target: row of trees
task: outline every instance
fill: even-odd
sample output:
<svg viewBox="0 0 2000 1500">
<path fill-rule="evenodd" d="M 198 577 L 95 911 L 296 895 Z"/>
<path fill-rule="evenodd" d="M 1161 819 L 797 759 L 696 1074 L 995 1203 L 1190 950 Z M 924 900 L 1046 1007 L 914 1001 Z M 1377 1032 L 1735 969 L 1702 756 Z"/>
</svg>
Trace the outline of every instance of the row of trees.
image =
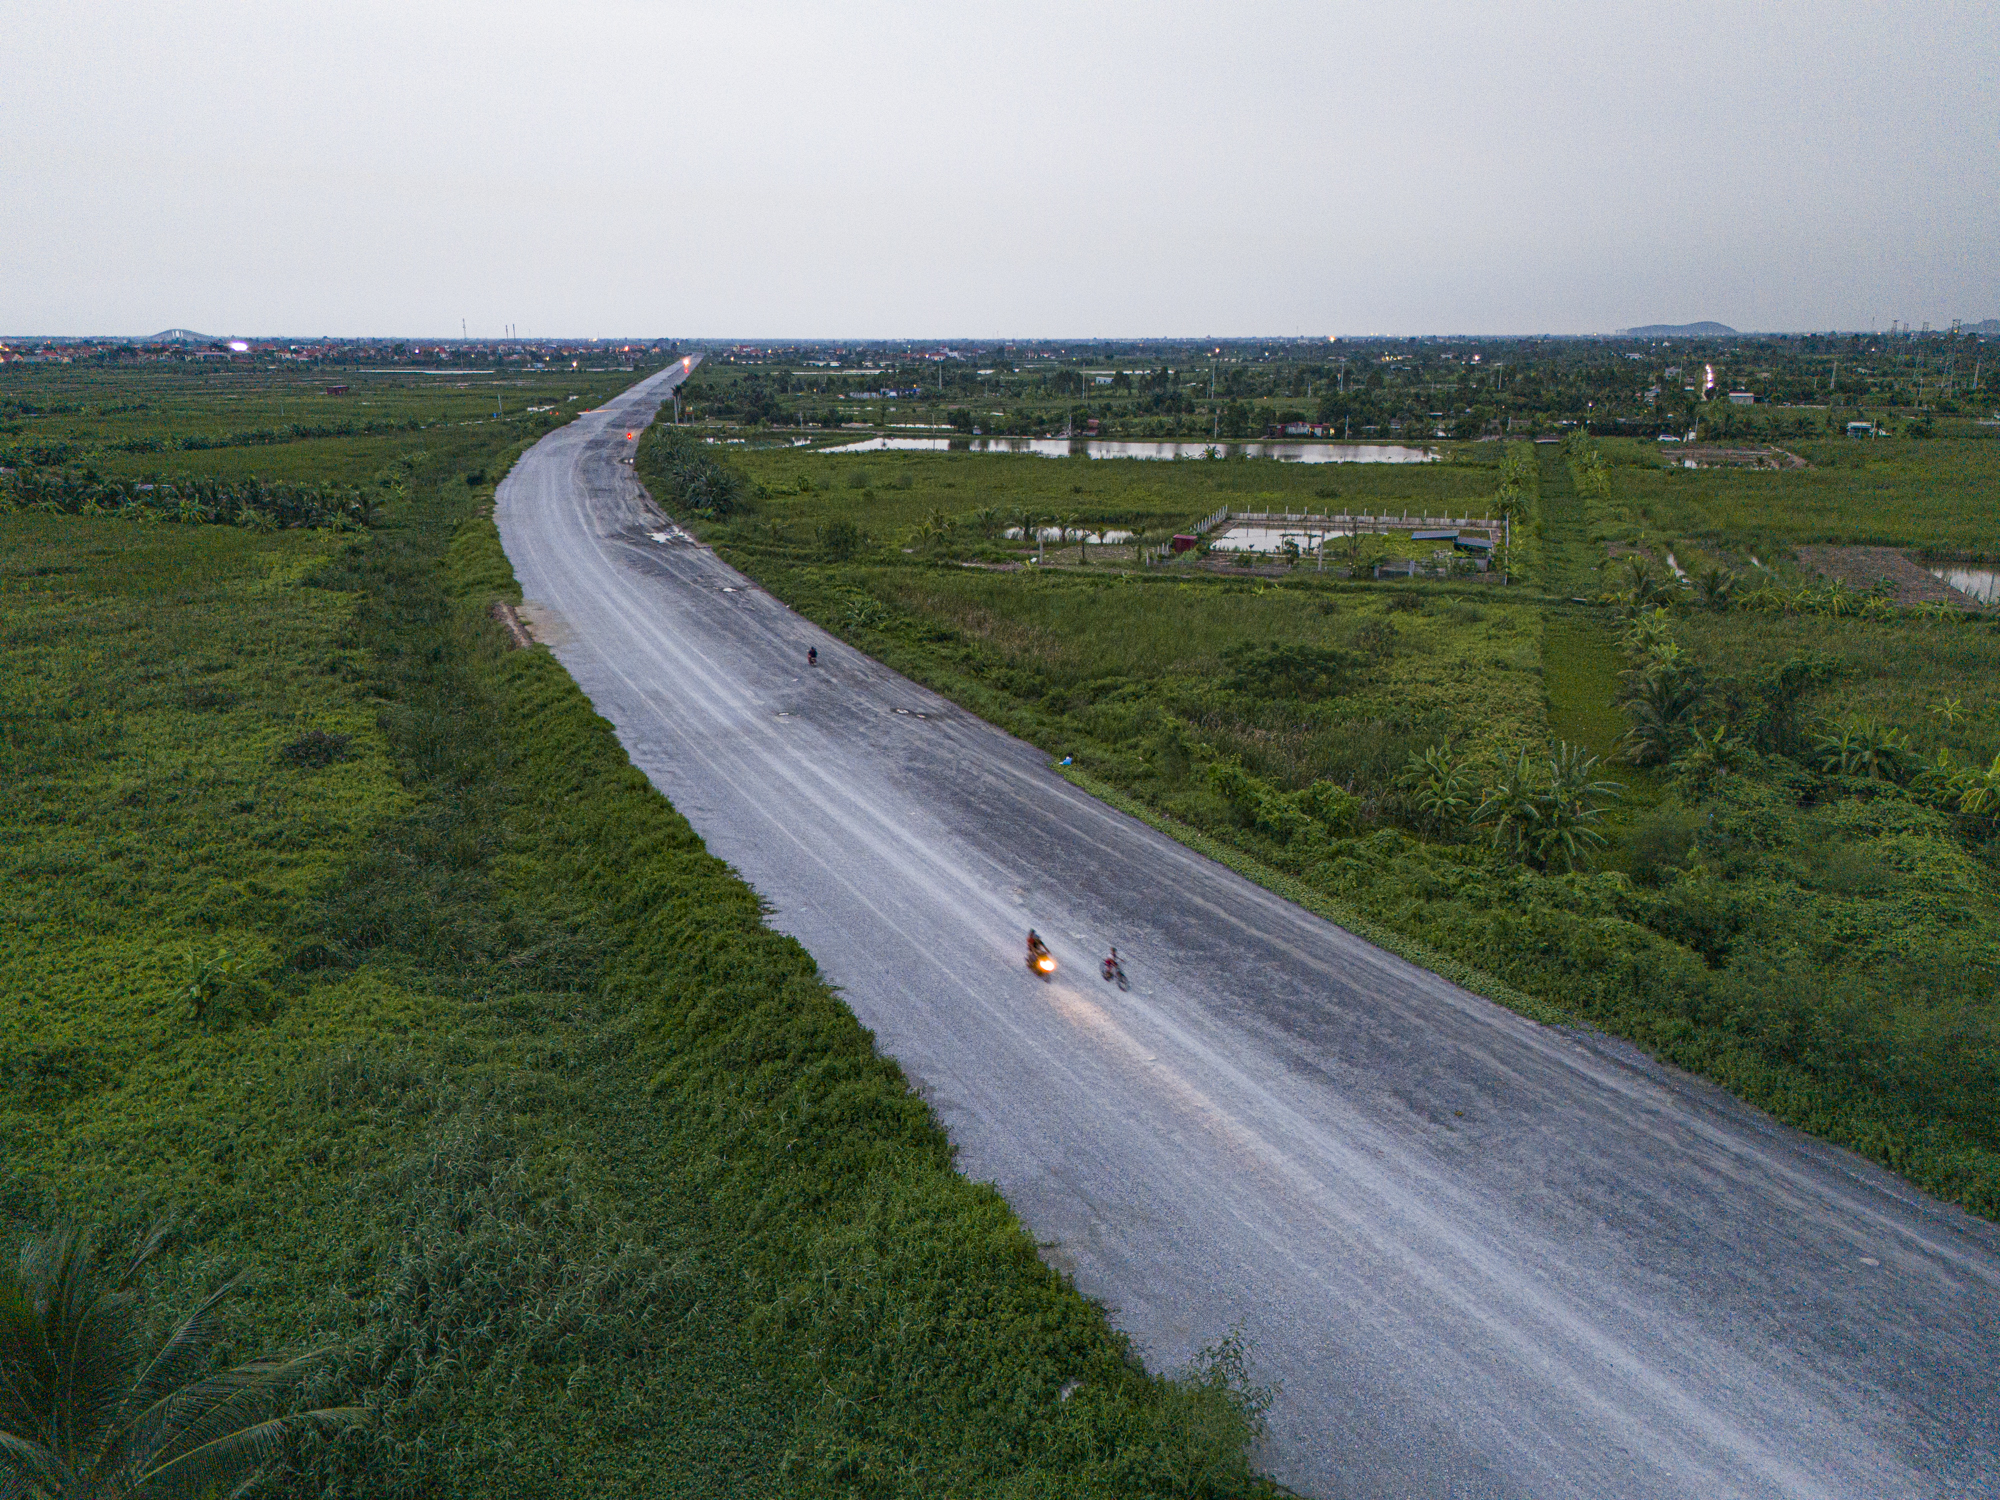
<svg viewBox="0 0 2000 1500">
<path fill-rule="evenodd" d="M 402 418 L 382 418 L 291 424 L 215 433 L 149 434 L 102 444 L 106 452 L 147 453 L 174 451 L 201 451 L 236 447 L 272 445 L 331 437 L 383 435 L 396 432 L 421 430 L 428 424 L 413 416 Z"/>
<path fill-rule="evenodd" d="M 1869 591 L 1856 590 L 1836 580 L 1786 582 L 1773 575 L 1764 575 L 1754 586 L 1745 587 L 1735 571 L 1716 563 L 1686 577 L 1677 576 L 1647 555 L 1634 553 L 1616 560 L 1617 580 L 1603 596 L 1604 601 L 1629 612 L 1663 612 L 1683 607 L 1722 611 L 1734 609 L 1764 613 L 1883 621 L 1913 619 L 1938 624 L 1973 623 L 1979 615 L 1943 600 L 1903 606 L 1895 601 L 1896 582 L 1885 578 Z"/>
</svg>

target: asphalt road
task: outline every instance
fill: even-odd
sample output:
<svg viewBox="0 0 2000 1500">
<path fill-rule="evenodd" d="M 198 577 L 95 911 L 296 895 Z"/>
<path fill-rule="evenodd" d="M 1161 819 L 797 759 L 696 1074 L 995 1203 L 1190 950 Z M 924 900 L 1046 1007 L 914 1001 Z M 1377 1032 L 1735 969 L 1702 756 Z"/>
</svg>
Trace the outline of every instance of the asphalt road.
<svg viewBox="0 0 2000 1500">
<path fill-rule="evenodd" d="M 1036 752 L 827 636 L 668 526 L 644 500 L 624 459 L 678 366 L 542 440 L 499 488 L 498 522 L 536 626 L 652 781 L 769 903 L 942 1116 L 968 1175 L 995 1183 L 1048 1251 L 1164 1369 L 1239 1324 L 1253 1345 L 1258 1376 L 1281 1384 L 1264 1461 L 1286 1483 L 1315 1496 L 1642 1497 L 1879 1497 L 2000 1495 L 2000 1233 L 1851 1156 L 1803 1137 L 1610 1041 L 1536 1025 L 1352 937 L 1069 787 Z M 1052 983 L 1028 975 L 1021 946 L 1032 923 L 1063 966 Z M 1095 962 L 1115 942 L 1134 981 L 1128 994 L 1099 981 Z"/>
</svg>

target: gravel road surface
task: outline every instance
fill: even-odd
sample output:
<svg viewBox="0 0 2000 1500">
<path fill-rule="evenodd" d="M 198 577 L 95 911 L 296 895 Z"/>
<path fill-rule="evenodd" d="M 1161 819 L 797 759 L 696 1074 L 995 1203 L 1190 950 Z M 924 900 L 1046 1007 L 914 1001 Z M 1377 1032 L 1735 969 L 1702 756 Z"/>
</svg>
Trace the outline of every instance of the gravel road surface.
<svg viewBox="0 0 2000 1500">
<path fill-rule="evenodd" d="M 497 519 L 535 626 L 653 782 L 763 896 L 941 1115 L 968 1175 L 995 1183 L 1056 1262 L 1165 1370 L 1240 1325 L 1261 1378 L 1281 1385 L 1263 1461 L 1285 1482 L 1315 1497 L 1882 1497 L 2000 1495 L 2000 1233 L 1847 1154 L 1813 1141 L 1606 1039 L 1536 1025 L 1354 938 L 1069 787 L 1043 756 L 822 633 L 678 532 L 643 497 L 628 465 L 635 434 L 685 371 L 679 364 L 541 441 L 499 488 Z M 1032 924 L 1062 964 L 1051 983 L 1030 976 L 1021 957 Z M 1095 965 L 1111 943 L 1127 959 L 1129 993 L 1100 982 Z"/>
</svg>

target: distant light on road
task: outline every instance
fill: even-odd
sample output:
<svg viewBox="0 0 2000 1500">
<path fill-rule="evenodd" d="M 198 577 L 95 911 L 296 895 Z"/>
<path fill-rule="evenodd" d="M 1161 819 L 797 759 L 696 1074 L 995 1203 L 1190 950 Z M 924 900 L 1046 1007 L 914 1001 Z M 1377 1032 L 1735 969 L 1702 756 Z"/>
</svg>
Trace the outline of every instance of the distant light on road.
<svg viewBox="0 0 2000 1500">
<path fill-rule="evenodd" d="M 247 352 L 250 346 L 247 341 L 239 340 L 230 340 L 227 346 L 231 351 L 238 352 Z"/>
<path fill-rule="evenodd" d="M 637 435 L 635 431 L 627 431 L 625 435 L 627 441 L 635 439 Z"/>
</svg>

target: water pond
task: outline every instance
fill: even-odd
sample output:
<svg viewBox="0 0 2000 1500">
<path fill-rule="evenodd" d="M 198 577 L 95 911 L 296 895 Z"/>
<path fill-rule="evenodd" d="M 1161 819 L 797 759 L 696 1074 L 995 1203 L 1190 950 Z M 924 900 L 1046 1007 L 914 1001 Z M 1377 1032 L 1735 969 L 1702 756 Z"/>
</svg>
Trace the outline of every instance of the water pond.
<svg viewBox="0 0 2000 1500">
<path fill-rule="evenodd" d="M 1133 534 L 1130 530 L 1106 530 L 1101 536 L 1094 530 L 1087 530 L 1081 534 L 1089 543 L 1111 545 L 1121 544 L 1130 540 Z M 1043 526 L 1037 528 L 1036 535 L 1040 541 L 1061 543 L 1076 541 L 1078 533 L 1059 526 Z M 1022 535 L 1021 527 L 1008 527 L 1003 534 L 1007 539 L 1019 539 Z"/>
<path fill-rule="evenodd" d="M 1950 567 L 1932 567 L 1927 571 L 1947 584 L 1986 605 L 2000 604 L 2000 570 Z"/>
<path fill-rule="evenodd" d="M 1037 454 L 1043 456 L 1161 460 L 1240 456 L 1300 463 L 1419 463 L 1436 461 L 1438 455 L 1431 450 L 1390 444 L 1353 444 L 1307 441 L 1266 441 L 1231 443 L 1125 441 L 1121 440 L 1005 437 L 916 437 L 878 436 L 816 451 L 834 453 L 854 453 L 874 451 L 934 451 Z"/>
<path fill-rule="evenodd" d="M 1274 554 L 1284 552 L 1288 541 L 1302 553 L 1311 553 L 1318 545 L 1320 535 L 1345 536 L 1348 532 L 1343 528 L 1315 528 L 1311 530 L 1246 524 L 1233 526 L 1213 537 L 1210 545 L 1218 551 L 1239 551 Z"/>
</svg>

